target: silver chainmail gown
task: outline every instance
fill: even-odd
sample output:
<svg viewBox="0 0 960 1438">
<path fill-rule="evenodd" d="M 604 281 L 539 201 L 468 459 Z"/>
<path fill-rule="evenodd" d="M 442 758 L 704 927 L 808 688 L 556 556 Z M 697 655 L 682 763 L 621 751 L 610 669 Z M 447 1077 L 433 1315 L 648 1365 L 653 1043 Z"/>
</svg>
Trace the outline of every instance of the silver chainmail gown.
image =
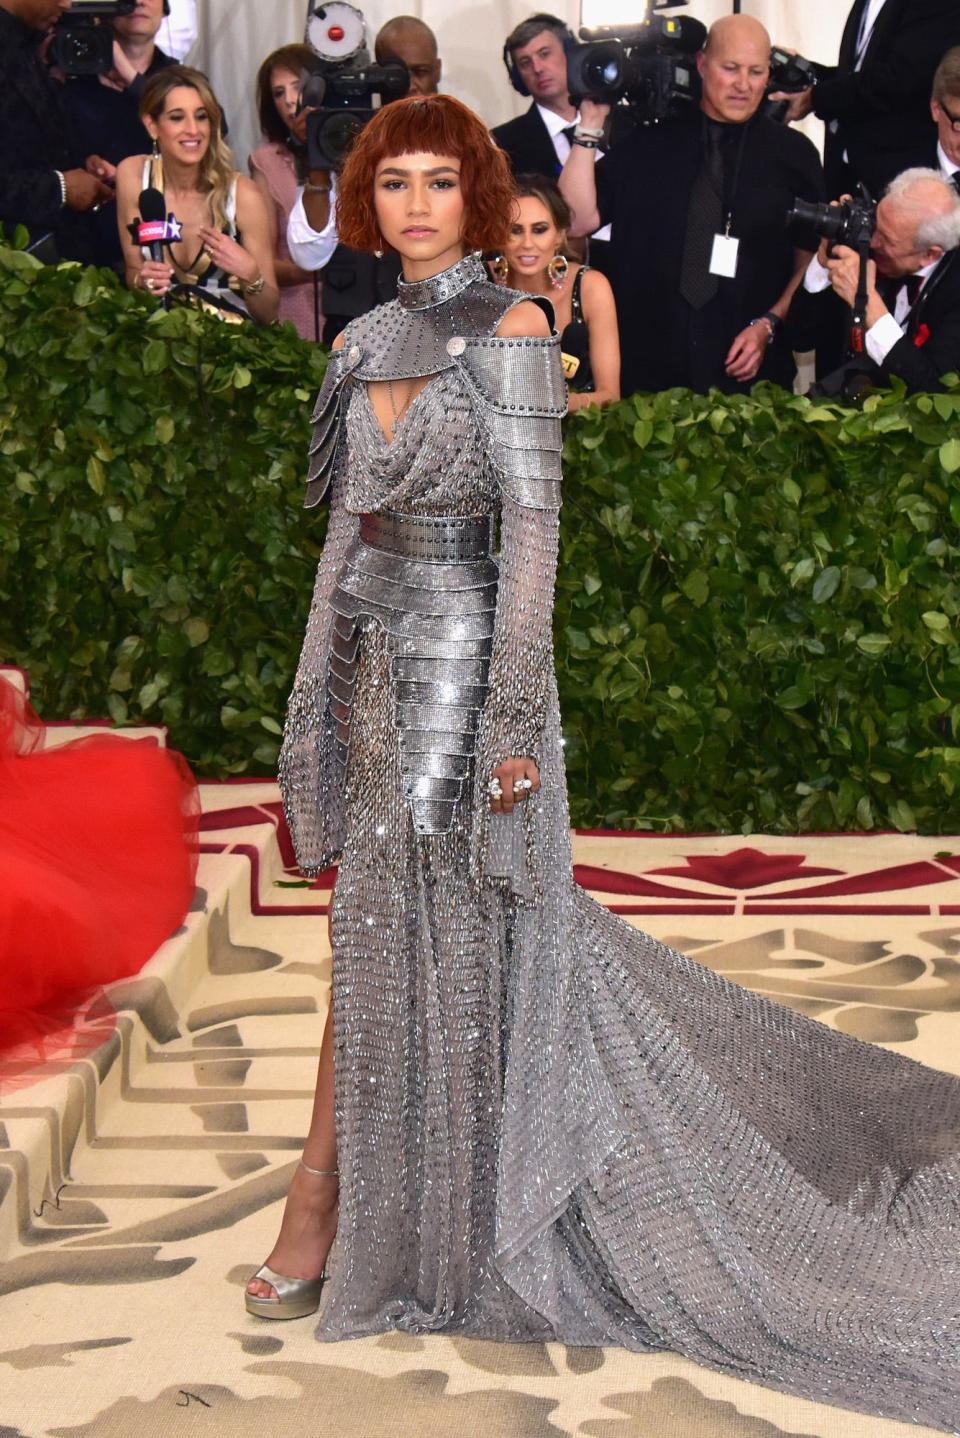
<svg viewBox="0 0 960 1438">
<path fill-rule="evenodd" d="M 497 324 L 520 296 L 492 285 L 474 256 L 431 280 L 401 287 L 400 299 L 351 324 L 318 398 L 308 505 L 330 490 L 331 517 L 281 755 L 281 783 L 300 864 L 310 873 L 342 854 L 332 923 L 340 1218 L 317 1335 L 324 1341 L 396 1329 L 675 1351 L 715 1368 L 812 1398 L 956 1431 L 960 1428 L 960 1081 L 844 1035 L 734 985 L 613 917 L 574 885 L 551 632 L 563 394 L 556 340 L 496 338 Z M 542 793 L 509 817 L 490 815 L 485 789 L 493 765 L 509 755 L 532 755 L 540 766 Z M 369 404 L 366 381 L 430 375 L 388 444 Z"/>
</svg>

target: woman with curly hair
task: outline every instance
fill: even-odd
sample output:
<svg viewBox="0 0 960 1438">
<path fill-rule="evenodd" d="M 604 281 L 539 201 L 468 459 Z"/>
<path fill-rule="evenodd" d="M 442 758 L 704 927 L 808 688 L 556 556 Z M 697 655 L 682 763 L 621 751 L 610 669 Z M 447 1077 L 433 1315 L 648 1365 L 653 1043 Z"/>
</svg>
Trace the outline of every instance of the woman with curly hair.
<svg viewBox="0 0 960 1438">
<path fill-rule="evenodd" d="M 333 988 L 312 1120 L 272 1254 L 246 1288 L 250 1312 L 279 1319 L 320 1310 L 318 1337 L 329 1340 L 399 1329 L 511 1340 L 675 1350 L 714 1367 L 812 1397 L 949 1427 L 960 1410 L 960 1082 L 848 1037 L 728 982 L 598 907 L 573 881 L 559 716 L 551 644 L 564 386 L 547 304 L 491 283 L 476 251 L 502 247 L 512 208 L 507 164 L 478 119 L 450 97 L 409 97 L 383 108 L 360 135 L 343 170 L 338 233 L 349 246 L 400 252 L 404 275 L 397 300 L 348 324 L 317 400 L 307 505 L 330 495 L 330 519 L 281 753 L 281 783 L 300 866 L 314 873 L 341 855 L 332 922 Z"/>
<path fill-rule="evenodd" d="M 268 212 L 254 181 L 236 172 L 223 136 L 223 113 L 206 77 L 198 71 L 178 64 L 158 72 L 145 86 L 139 107 L 142 120 L 153 141 L 153 155 L 129 156 L 117 169 L 117 214 L 128 287 L 145 289 L 160 298 L 176 285 L 197 300 L 227 315 L 246 316 L 264 325 L 276 319 L 279 301 Z M 166 259 L 158 261 L 136 243 L 130 230 L 138 215 L 140 193 L 149 187 L 163 194 L 165 213 L 175 215 L 183 230 L 180 239 L 165 243 Z"/>
</svg>

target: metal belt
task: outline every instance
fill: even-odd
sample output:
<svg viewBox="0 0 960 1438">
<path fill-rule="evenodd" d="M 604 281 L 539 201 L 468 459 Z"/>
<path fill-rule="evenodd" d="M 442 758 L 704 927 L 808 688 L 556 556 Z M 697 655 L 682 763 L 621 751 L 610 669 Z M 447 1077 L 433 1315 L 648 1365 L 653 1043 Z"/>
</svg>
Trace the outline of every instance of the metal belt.
<svg viewBox="0 0 960 1438">
<path fill-rule="evenodd" d="M 389 511 L 360 515 L 360 538 L 367 545 L 406 558 L 428 562 L 457 563 L 485 558 L 492 552 L 494 540 L 494 522 L 492 516 L 439 517 L 401 514 Z"/>
</svg>

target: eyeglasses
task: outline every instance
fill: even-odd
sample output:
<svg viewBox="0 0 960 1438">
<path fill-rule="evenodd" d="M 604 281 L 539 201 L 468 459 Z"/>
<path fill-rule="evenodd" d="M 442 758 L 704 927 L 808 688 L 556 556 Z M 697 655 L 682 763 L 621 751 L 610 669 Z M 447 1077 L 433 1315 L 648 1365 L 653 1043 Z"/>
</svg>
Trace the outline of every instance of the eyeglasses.
<svg viewBox="0 0 960 1438">
<path fill-rule="evenodd" d="M 943 101 L 937 101 L 940 110 L 944 116 L 949 122 L 954 132 L 960 133 L 960 114 L 953 114 Z"/>
</svg>

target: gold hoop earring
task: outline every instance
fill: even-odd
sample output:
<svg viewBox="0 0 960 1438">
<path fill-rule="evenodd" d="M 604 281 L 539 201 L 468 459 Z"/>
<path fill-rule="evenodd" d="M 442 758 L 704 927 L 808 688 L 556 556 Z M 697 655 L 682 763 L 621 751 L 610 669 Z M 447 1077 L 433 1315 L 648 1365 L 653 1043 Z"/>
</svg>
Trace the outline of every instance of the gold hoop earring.
<svg viewBox="0 0 960 1438">
<path fill-rule="evenodd" d="M 547 266 L 547 274 L 552 286 L 558 290 L 563 287 L 569 268 L 569 262 L 564 254 L 557 252 Z"/>
<path fill-rule="evenodd" d="M 503 284 L 507 281 L 509 274 L 509 264 L 504 254 L 498 253 L 488 261 L 491 274 L 495 282 Z"/>
</svg>

